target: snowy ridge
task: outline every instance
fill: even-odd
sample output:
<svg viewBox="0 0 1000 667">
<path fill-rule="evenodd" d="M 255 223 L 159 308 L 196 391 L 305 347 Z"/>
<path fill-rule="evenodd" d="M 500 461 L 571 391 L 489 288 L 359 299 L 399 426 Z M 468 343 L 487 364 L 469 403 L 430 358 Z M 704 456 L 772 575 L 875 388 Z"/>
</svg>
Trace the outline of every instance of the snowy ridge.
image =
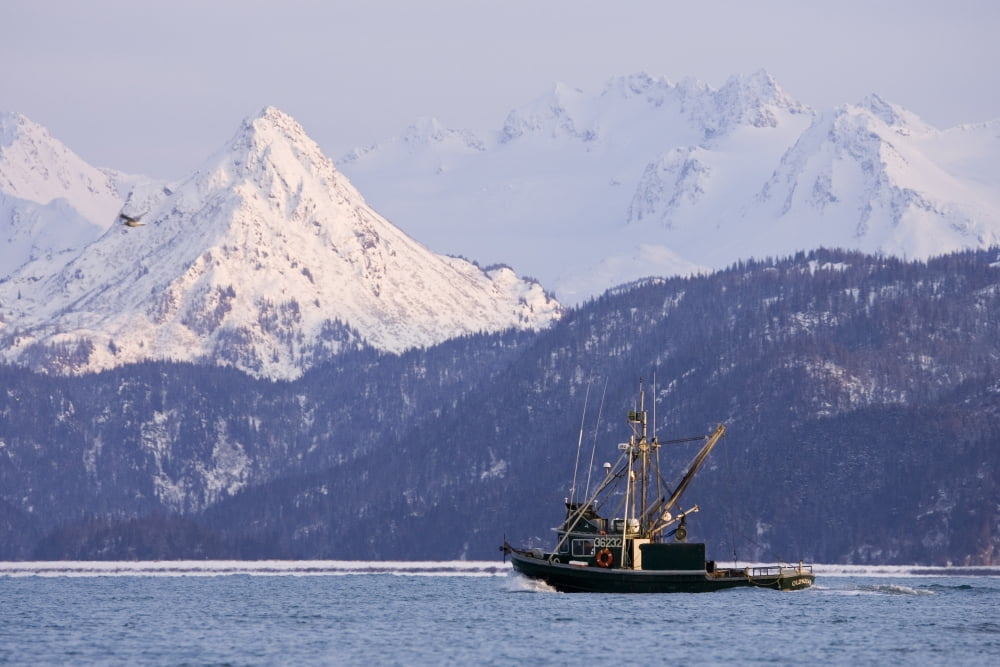
<svg viewBox="0 0 1000 667">
<path fill-rule="evenodd" d="M 615 285 L 651 275 L 674 275 L 723 268 L 741 259 L 780 256 L 824 246 L 920 258 L 967 248 L 985 248 L 1000 242 L 1000 133 L 996 122 L 937 130 L 906 110 L 873 94 L 858 102 L 820 113 L 795 100 L 764 70 L 745 76 L 733 76 L 719 90 L 689 78 L 677 83 L 642 72 L 611 79 L 596 96 L 560 83 L 540 98 L 509 112 L 499 131 L 482 133 L 474 151 L 440 140 L 403 152 L 394 139 L 354 153 L 340 165 L 376 206 L 433 247 L 489 261 L 503 261 L 553 287 L 564 302 L 575 303 Z"/>
<path fill-rule="evenodd" d="M 938 133 L 913 115 L 872 95 L 857 106 L 846 106 L 819 117 L 782 158 L 778 168 L 762 189 L 754 207 L 750 207 L 745 216 L 763 221 L 770 219 L 801 248 L 810 243 L 832 247 L 859 247 L 904 257 L 921 258 L 971 247 L 986 247 L 1000 243 L 1000 210 L 987 194 L 976 191 L 927 155 L 921 144 L 938 139 Z"/>
<path fill-rule="evenodd" d="M 795 100 L 765 71 L 730 78 L 719 90 L 690 78 L 677 83 L 642 72 L 611 79 L 596 96 L 560 83 L 540 98 L 509 112 L 501 128 L 486 133 L 449 129 L 433 118 L 418 119 L 401 136 L 354 151 L 336 169 L 294 120 L 271 108 L 246 121 L 232 140 L 183 183 L 167 184 L 92 168 L 30 121 L 13 113 L 0 116 L 0 349 L 0 358 L 55 372 L 98 370 L 141 358 L 182 359 L 227 364 L 261 375 L 290 377 L 347 347 L 368 344 L 393 352 L 480 330 L 544 327 L 562 312 L 531 275 L 571 304 L 643 277 L 696 273 L 724 267 L 743 258 L 785 255 L 822 245 L 915 258 L 1000 244 L 1000 120 L 937 131 L 914 114 L 876 96 L 818 113 Z M 119 211 L 144 223 L 131 228 L 113 223 Z M 427 250 L 503 267 L 486 272 L 469 263 Z M 397 226 L 368 207 L 359 190 Z"/>
<path fill-rule="evenodd" d="M 140 219 L 141 227 L 114 226 L 53 276 L 37 281 L 30 266 L 0 286 L 4 359 L 55 372 L 92 371 L 151 357 L 231 365 L 254 374 L 286 379 L 348 347 L 364 344 L 395 352 L 442 341 L 455 336 L 510 327 L 540 328 L 559 317 L 562 309 L 537 283 L 521 280 L 507 267 L 487 272 L 468 262 L 434 254 L 376 213 L 293 119 L 271 107 L 244 123 L 233 139 L 187 180 L 172 187 L 138 187 L 127 199 L 122 213 Z"/>
</svg>

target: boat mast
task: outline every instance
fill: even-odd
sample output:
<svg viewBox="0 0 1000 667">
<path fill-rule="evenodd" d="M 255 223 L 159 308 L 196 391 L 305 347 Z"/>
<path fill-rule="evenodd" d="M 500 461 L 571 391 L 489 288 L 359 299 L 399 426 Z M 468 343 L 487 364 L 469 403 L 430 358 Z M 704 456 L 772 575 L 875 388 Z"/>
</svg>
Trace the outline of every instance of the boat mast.
<svg viewBox="0 0 1000 667">
<path fill-rule="evenodd" d="M 645 409 L 644 398 L 644 389 L 640 378 L 640 397 L 638 410 L 628 413 L 629 420 L 633 425 L 633 440 L 631 444 L 631 461 L 639 457 L 640 471 L 638 489 L 633 485 L 631 498 L 632 504 L 632 516 L 641 519 L 646 513 L 648 500 L 650 467 L 649 455 L 652 444 L 648 439 L 647 413 Z M 640 524 L 640 530 L 645 534 L 647 526 Z M 635 509 L 638 503 L 639 510 Z"/>
<path fill-rule="evenodd" d="M 641 459 L 641 497 L 640 508 L 643 515 L 646 509 L 648 490 L 649 462 L 649 446 L 647 428 L 647 415 L 644 404 L 644 389 L 640 390 L 640 412 L 642 420 L 642 430 L 641 439 L 639 444 Z M 645 526 L 641 526 L 641 530 L 645 531 Z"/>
<path fill-rule="evenodd" d="M 631 436 L 627 464 L 625 499 L 623 516 L 620 552 L 618 557 L 622 567 L 625 567 L 626 562 L 625 558 L 626 552 L 627 539 L 629 531 L 629 524 L 630 512 L 635 516 L 635 471 L 633 466 L 635 459 L 634 449 L 635 441 L 635 437 Z"/>
</svg>

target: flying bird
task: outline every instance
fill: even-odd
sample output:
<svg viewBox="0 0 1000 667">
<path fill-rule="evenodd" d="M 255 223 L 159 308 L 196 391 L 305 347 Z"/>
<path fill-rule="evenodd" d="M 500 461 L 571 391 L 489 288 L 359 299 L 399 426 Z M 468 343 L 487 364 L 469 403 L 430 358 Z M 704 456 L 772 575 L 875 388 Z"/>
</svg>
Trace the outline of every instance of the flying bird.
<svg viewBox="0 0 1000 667">
<path fill-rule="evenodd" d="M 139 217 L 133 217 L 126 214 L 122 212 L 119 216 L 125 226 L 132 227 L 136 227 L 145 225 L 145 223 L 141 222 Z"/>
</svg>

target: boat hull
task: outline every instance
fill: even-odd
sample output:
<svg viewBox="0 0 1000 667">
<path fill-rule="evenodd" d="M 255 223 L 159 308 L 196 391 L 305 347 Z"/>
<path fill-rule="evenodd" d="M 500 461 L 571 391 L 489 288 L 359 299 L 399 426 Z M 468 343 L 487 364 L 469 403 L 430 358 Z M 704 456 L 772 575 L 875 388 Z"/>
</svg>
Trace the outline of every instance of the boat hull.
<svg viewBox="0 0 1000 667">
<path fill-rule="evenodd" d="M 810 570 L 792 567 L 772 567 L 717 570 L 711 573 L 704 570 L 639 570 L 591 567 L 549 561 L 526 552 L 511 549 L 509 553 L 515 571 L 529 578 L 541 581 L 561 592 L 630 593 L 691 593 L 710 592 L 740 587 L 752 587 L 782 590 L 797 590 L 811 587 L 815 577 Z"/>
</svg>

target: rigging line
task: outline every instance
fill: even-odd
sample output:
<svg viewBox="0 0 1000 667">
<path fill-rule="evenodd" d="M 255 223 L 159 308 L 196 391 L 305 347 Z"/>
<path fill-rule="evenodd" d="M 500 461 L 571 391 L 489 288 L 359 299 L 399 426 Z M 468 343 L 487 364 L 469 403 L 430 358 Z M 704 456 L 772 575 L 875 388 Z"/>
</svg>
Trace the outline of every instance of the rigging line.
<svg viewBox="0 0 1000 667">
<path fill-rule="evenodd" d="M 709 439 L 710 435 L 705 435 L 701 436 L 698 436 L 676 439 L 661 442 L 660 445 L 679 444 Z"/>
<path fill-rule="evenodd" d="M 589 496 L 589 491 L 595 456 L 600 424 L 603 412 L 603 408 L 605 401 L 608 379 L 606 378 L 596 423 L 594 429 L 594 436 L 590 461 L 588 469 L 587 483 L 585 492 L 585 496 Z"/>
<path fill-rule="evenodd" d="M 577 453 L 576 454 L 576 461 L 574 467 L 573 481 L 570 489 L 569 502 L 573 503 L 575 499 L 578 471 L 584 431 L 584 426 L 587 409 L 589 402 L 589 394 L 592 382 L 592 378 L 587 386 L 587 390 L 585 396 L 585 402 L 581 418 L 581 424 L 579 433 Z"/>
<path fill-rule="evenodd" d="M 765 554 L 769 554 L 772 559 L 789 566 L 793 566 L 794 563 L 785 559 L 778 553 L 774 550 L 770 543 L 762 543 L 752 536 L 744 532 L 740 532 L 743 541 L 752 548 L 751 552 L 755 554 L 754 558 L 758 559 Z M 736 552 L 734 546 L 734 567 L 736 566 L 735 559 Z"/>
<path fill-rule="evenodd" d="M 662 506 L 666 501 L 667 497 L 673 495 L 674 491 L 664 478 L 662 472 L 660 457 L 660 451 L 661 447 L 656 447 L 656 479 L 658 500 L 647 509 L 644 516 L 652 520 L 653 515 L 657 513 Z M 657 443 L 659 445 L 687 443 L 697 441 L 706 440 L 712 436 L 701 436 L 678 439 Z"/>
<path fill-rule="evenodd" d="M 665 486 L 666 486 L 661 474 L 660 447 L 656 446 L 656 462 L 655 466 L 656 470 L 656 495 L 658 500 L 652 507 L 658 507 L 660 503 L 664 501 L 666 497 L 663 492 Z M 650 520 L 652 520 L 652 515 L 650 512 Z"/>
</svg>

